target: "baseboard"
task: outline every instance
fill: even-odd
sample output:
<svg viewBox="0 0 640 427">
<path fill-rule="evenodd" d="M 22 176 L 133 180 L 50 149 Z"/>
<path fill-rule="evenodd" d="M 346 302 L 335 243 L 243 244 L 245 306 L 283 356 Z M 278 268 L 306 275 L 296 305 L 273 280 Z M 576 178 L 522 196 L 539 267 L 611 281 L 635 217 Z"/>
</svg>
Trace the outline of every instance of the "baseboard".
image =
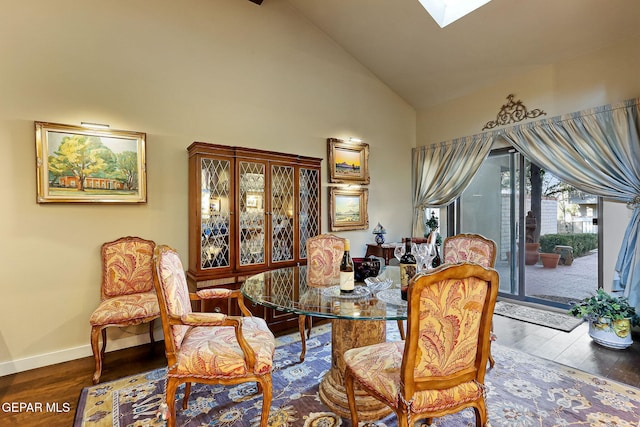
<svg viewBox="0 0 640 427">
<path fill-rule="evenodd" d="M 0 377 L 25 371 L 87 357 L 94 357 L 89 343 L 85 345 L 43 354 L 33 356 L 21 359 L 12 360 L 7 362 L 0 362 Z M 126 348 L 147 344 L 150 342 L 148 333 L 136 335 L 115 339 L 108 339 L 107 352 L 110 352 Z M 156 341 L 163 340 L 163 335 L 161 330 L 154 330 L 154 338 Z"/>
</svg>

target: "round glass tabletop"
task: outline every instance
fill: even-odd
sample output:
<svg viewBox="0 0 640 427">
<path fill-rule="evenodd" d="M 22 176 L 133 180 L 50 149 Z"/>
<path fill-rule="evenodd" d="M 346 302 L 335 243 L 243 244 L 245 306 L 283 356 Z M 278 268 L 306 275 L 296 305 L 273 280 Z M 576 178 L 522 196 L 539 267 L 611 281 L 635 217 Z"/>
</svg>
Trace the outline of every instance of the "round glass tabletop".
<svg viewBox="0 0 640 427">
<path fill-rule="evenodd" d="M 404 320 L 407 316 L 407 309 L 406 302 L 400 299 L 400 292 L 398 283 L 394 283 L 390 288 L 382 290 L 372 290 L 364 284 L 357 284 L 353 293 L 341 293 L 336 283 L 309 283 L 307 279 L 307 266 L 298 266 L 277 269 L 268 271 L 251 276 L 241 285 L 241 291 L 245 298 L 255 303 L 282 311 L 327 318 L 336 318 L 374 320 Z"/>
</svg>

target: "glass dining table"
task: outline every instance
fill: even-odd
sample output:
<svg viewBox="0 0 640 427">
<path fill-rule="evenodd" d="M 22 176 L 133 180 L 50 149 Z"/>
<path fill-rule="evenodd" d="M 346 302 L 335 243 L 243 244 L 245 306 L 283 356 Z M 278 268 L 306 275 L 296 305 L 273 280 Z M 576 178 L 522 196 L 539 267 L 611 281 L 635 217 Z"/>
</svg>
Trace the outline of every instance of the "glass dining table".
<svg viewBox="0 0 640 427">
<path fill-rule="evenodd" d="M 325 283 L 310 283 L 307 279 L 307 266 L 296 266 L 267 271 L 248 277 L 241 287 L 241 291 L 244 297 L 254 303 L 281 311 L 310 316 L 332 319 L 332 366 L 320 382 L 319 390 L 320 398 L 334 413 L 346 418 L 350 417 L 343 377 L 345 367 L 343 355 L 346 350 L 386 341 L 386 323 L 390 320 L 407 320 L 407 303 L 401 300 L 398 282 L 393 284 L 389 289 L 374 291 L 364 284 L 357 284 L 353 293 L 342 294 L 337 283 L 329 281 Z M 356 401 L 359 415 L 362 420 L 377 420 L 390 413 L 390 409 L 379 401 L 356 388 Z"/>
</svg>

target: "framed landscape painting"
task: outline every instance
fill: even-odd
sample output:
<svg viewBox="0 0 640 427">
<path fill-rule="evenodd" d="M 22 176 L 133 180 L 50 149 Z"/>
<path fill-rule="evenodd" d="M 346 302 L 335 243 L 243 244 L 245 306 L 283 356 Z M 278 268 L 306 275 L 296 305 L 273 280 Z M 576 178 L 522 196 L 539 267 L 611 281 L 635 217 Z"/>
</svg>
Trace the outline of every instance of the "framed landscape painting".
<svg viewBox="0 0 640 427">
<path fill-rule="evenodd" d="M 358 143 L 346 142 L 342 140 L 333 138 L 328 138 L 329 178 L 329 183 L 336 183 L 363 184 L 369 184 L 370 180 L 368 167 L 369 147 L 367 143 Z"/>
<path fill-rule="evenodd" d="M 37 203 L 147 203 L 146 184 L 145 133 L 129 131 L 99 130 L 69 125 L 41 122 L 35 122 L 36 145 Z"/>
<path fill-rule="evenodd" d="M 367 208 L 368 198 L 368 190 L 364 188 L 356 189 L 348 189 L 329 187 L 329 198 L 330 222 L 329 227 L 330 231 L 337 231 L 367 229 L 369 225 Z"/>
</svg>

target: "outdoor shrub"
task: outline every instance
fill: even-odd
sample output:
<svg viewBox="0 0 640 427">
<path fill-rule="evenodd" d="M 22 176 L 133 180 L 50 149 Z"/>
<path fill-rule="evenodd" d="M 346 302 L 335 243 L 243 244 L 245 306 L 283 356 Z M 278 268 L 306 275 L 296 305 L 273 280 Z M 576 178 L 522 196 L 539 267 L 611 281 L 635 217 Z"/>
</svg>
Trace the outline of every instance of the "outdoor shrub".
<svg viewBox="0 0 640 427">
<path fill-rule="evenodd" d="M 573 249 L 573 256 L 578 257 L 584 255 L 590 251 L 597 248 L 598 243 L 597 234 L 583 233 L 578 234 L 547 234 L 540 237 L 540 252 L 551 253 L 556 245 L 571 246 Z"/>
</svg>

